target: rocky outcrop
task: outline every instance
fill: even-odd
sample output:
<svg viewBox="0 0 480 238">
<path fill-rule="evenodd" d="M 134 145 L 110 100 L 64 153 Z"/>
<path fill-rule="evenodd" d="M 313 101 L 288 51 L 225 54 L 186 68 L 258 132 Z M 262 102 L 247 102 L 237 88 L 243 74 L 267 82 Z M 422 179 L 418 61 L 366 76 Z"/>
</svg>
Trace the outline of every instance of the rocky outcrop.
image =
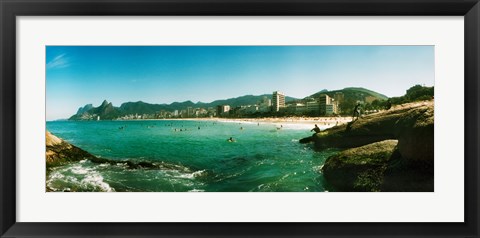
<svg viewBox="0 0 480 238">
<path fill-rule="evenodd" d="M 52 134 L 48 131 L 46 131 L 46 162 L 47 168 L 63 165 L 70 162 L 75 162 L 87 159 L 94 163 L 103 164 L 122 164 L 128 169 L 166 169 L 185 170 L 186 168 L 182 166 L 163 162 L 137 161 L 123 160 L 114 160 L 102 158 L 93 155 L 63 140 Z"/>
<path fill-rule="evenodd" d="M 82 115 L 82 114 L 87 112 L 94 107 L 93 106 L 92 104 L 88 104 L 83 107 L 80 107 L 77 112 L 76 115 Z"/>
<path fill-rule="evenodd" d="M 383 182 L 384 174 L 387 168 L 398 141 L 396 140 L 386 140 L 359 147 L 346 150 L 328 158 L 322 170 L 324 176 L 336 190 L 345 191 L 381 191 Z"/>
<path fill-rule="evenodd" d="M 433 160 L 434 130 L 434 105 L 433 101 L 418 102 L 405 104 L 394 107 L 388 110 L 373 114 L 367 115 L 347 124 L 331 128 L 312 136 L 316 148 L 320 149 L 333 147 L 338 148 L 350 148 L 357 147 L 380 141 L 391 139 L 395 139 L 399 141 L 398 146 L 403 158 L 414 160 Z"/>
<path fill-rule="evenodd" d="M 118 108 L 114 107 L 110 101 L 110 103 L 106 100 L 105 99 L 99 107 L 93 107 L 92 104 L 88 104 L 83 107 L 79 108 L 79 109 L 76 114 L 70 117 L 69 120 L 99 120 L 97 119 L 106 120 L 111 120 L 116 118 L 121 114 Z"/>
<path fill-rule="evenodd" d="M 367 115 L 345 125 L 334 127 L 313 135 L 310 139 L 315 143 L 315 148 L 321 150 L 325 148 L 356 148 L 345 151 L 336 156 L 328 158 L 323 168 L 327 181 L 338 190 L 347 191 L 433 191 L 434 138 L 434 101 L 430 100 L 399 105 L 388 110 L 373 114 Z M 364 152 L 366 148 L 373 149 L 384 156 L 383 161 L 388 163 L 381 174 L 377 173 L 369 183 L 375 184 L 379 181 L 383 181 L 375 186 L 360 186 L 359 177 L 366 178 L 362 175 L 368 172 L 356 172 L 344 182 L 335 181 L 343 177 L 347 168 L 362 170 L 371 170 L 366 164 L 373 166 L 370 155 L 366 156 Z M 385 141 L 398 140 L 395 149 L 384 147 L 384 151 L 380 153 L 377 142 Z M 389 154 L 394 158 L 385 158 Z"/>
<path fill-rule="evenodd" d="M 92 159 L 96 158 L 96 157 L 85 151 L 59 138 L 47 131 L 46 132 L 46 163 L 47 167 L 57 166 L 70 162 L 79 161 L 85 159 Z"/>
</svg>

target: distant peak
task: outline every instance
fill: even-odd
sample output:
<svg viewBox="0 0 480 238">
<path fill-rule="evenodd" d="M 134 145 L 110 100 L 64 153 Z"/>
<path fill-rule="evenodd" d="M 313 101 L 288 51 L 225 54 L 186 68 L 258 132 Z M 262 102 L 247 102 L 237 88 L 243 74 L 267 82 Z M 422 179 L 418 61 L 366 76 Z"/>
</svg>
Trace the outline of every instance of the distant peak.
<svg viewBox="0 0 480 238">
<path fill-rule="evenodd" d="M 101 106 L 105 106 L 108 105 L 108 101 L 106 100 L 104 100 L 101 105 Z"/>
</svg>

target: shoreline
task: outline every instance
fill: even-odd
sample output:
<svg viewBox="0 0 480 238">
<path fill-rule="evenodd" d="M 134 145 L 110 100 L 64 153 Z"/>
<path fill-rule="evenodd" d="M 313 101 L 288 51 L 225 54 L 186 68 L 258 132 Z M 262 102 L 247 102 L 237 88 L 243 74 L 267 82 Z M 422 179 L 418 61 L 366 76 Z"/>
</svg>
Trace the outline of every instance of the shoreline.
<svg viewBox="0 0 480 238">
<path fill-rule="evenodd" d="M 277 124 L 281 123 L 290 124 L 314 124 L 323 125 L 336 124 L 338 121 L 338 124 L 345 124 L 352 121 L 352 117 L 294 117 L 272 118 L 218 118 L 176 118 L 154 119 L 149 119 L 127 120 L 111 120 L 114 121 L 204 121 L 227 122 L 262 123 Z"/>
<path fill-rule="evenodd" d="M 322 130 L 332 127 L 341 125 L 346 124 L 352 121 L 352 117 L 287 117 L 271 118 L 267 117 L 261 118 L 221 118 L 213 117 L 211 118 L 176 118 L 154 119 L 147 119 L 125 120 L 102 120 L 99 122 L 106 121 L 120 121 L 124 122 L 133 121 L 196 121 L 211 122 L 234 123 L 240 123 L 264 125 L 267 124 L 274 125 L 279 128 L 288 128 L 305 129 L 309 129 L 313 128 L 315 124 Z M 93 120 L 86 120 L 89 122 L 93 122 Z"/>
</svg>

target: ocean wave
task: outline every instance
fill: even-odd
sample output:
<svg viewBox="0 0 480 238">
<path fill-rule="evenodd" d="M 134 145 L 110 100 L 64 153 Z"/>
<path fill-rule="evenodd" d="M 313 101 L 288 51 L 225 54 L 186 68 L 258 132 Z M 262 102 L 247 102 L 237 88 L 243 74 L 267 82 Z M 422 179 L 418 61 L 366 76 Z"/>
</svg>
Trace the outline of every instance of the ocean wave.
<svg viewBox="0 0 480 238">
<path fill-rule="evenodd" d="M 79 164 L 80 165 L 76 165 L 70 168 L 70 171 L 75 174 L 84 175 L 82 174 L 87 174 L 93 170 L 90 168 L 86 168 Z"/>
<path fill-rule="evenodd" d="M 87 187 L 94 186 L 92 187 L 97 188 L 105 192 L 114 192 L 115 190 L 107 183 L 103 181 L 105 179 L 98 173 L 88 174 L 80 183 L 86 186 Z"/>
<path fill-rule="evenodd" d="M 177 174 L 173 176 L 176 178 L 191 179 L 195 179 L 195 178 L 203 175 L 205 171 L 206 170 L 201 170 L 190 173 L 183 173 L 180 171 L 173 171 Z"/>
<path fill-rule="evenodd" d="M 79 161 L 81 162 L 57 168 L 49 173 L 46 183 L 47 187 L 54 191 L 76 191 L 80 192 L 85 191 L 92 191 L 112 192 L 116 191 L 108 183 L 104 181 L 104 177 L 97 171 L 91 167 L 91 163 L 88 163 L 84 161 Z"/>
</svg>

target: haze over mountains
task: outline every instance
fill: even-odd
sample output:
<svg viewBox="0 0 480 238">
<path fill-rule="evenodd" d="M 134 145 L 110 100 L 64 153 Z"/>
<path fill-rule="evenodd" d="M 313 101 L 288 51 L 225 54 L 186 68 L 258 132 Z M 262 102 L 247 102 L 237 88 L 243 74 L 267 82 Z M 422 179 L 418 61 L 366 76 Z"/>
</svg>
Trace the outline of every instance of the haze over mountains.
<svg viewBox="0 0 480 238">
<path fill-rule="evenodd" d="M 172 112 L 176 110 L 181 111 L 190 108 L 215 108 L 219 105 L 228 105 L 232 108 L 249 105 L 254 105 L 260 102 L 266 97 L 271 100 L 273 94 L 264 94 L 262 95 L 246 95 L 238 97 L 218 100 L 209 103 L 199 102 L 195 103 L 189 100 L 182 102 L 176 102 L 169 104 L 153 104 L 140 101 L 136 102 L 126 102 L 117 107 L 114 106 L 105 99 L 99 107 L 95 107 L 91 104 L 88 104 L 78 109 L 77 113 L 69 118 L 69 120 L 96 120 L 97 115 L 102 120 L 112 120 L 127 115 L 132 115 L 155 114 L 161 111 L 167 111 Z M 344 94 L 345 102 L 361 100 L 362 101 L 369 96 L 379 100 L 387 100 L 386 96 L 370 90 L 362 88 L 344 88 L 346 89 L 332 91 L 324 90 L 318 92 L 302 99 L 299 99 L 287 96 L 285 98 L 286 103 L 302 102 L 318 98 L 320 94 L 326 94 L 332 97 L 339 92 Z"/>
</svg>

